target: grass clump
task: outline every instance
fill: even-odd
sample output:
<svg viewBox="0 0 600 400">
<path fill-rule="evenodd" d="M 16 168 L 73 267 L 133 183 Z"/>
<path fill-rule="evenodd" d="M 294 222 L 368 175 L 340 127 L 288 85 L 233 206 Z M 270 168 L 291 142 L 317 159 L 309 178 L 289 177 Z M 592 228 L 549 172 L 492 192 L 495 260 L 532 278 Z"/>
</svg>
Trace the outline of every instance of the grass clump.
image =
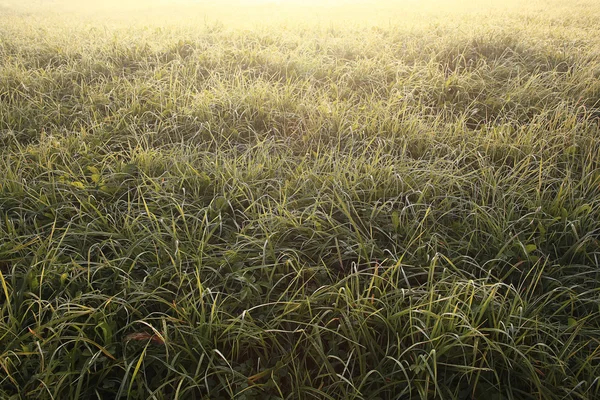
<svg viewBox="0 0 600 400">
<path fill-rule="evenodd" d="M 45 15 L 6 2 L 0 27 L 0 327 L 0 398 L 223 399 L 227 398 L 412 399 L 594 399 L 599 397 L 600 131 L 600 43 L 595 32 L 600 14 L 585 10 L 592 2 L 582 1 L 567 9 L 558 4 L 541 2 L 505 11 L 462 11 L 441 19 L 433 10 L 428 23 L 292 24 L 238 28 L 210 23 L 168 25 L 151 20 L 134 26 Z"/>
</svg>

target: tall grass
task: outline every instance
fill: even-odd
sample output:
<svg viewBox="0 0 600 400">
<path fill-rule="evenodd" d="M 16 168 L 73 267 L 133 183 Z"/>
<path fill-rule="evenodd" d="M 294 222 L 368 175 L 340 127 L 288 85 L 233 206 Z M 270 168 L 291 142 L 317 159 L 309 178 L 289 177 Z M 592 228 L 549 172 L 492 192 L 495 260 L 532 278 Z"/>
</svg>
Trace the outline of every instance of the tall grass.
<svg viewBox="0 0 600 400">
<path fill-rule="evenodd" d="M 589 0 L 567 7 L 539 1 L 506 13 L 459 14 L 416 24 L 291 24 L 244 29 L 216 23 L 168 25 L 155 21 L 133 26 L 46 15 L 7 3 L 0 24 L 0 395 L 7 399 L 227 399 L 405 399 L 600 399 L 600 125 L 600 15 Z"/>
</svg>

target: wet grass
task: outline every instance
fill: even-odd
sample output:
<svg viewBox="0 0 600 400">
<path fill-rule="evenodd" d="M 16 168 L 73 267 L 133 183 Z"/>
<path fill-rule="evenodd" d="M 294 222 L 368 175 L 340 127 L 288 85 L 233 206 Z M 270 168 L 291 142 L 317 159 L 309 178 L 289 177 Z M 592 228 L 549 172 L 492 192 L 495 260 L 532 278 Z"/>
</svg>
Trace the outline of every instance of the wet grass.
<svg viewBox="0 0 600 400">
<path fill-rule="evenodd" d="M 535 3 L 545 13 L 516 12 L 478 17 L 466 16 L 415 25 L 288 25 L 238 29 L 218 24 L 165 26 L 156 23 L 130 27 L 66 21 L 19 12 L 7 5 L 0 26 L 0 396 L 4 399 L 209 399 L 392 399 L 595 399 L 600 397 L 600 127 L 600 14 L 591 11 L 591 2 L 580 1 L 566 12 L 556 3 Z"/>
</svg>

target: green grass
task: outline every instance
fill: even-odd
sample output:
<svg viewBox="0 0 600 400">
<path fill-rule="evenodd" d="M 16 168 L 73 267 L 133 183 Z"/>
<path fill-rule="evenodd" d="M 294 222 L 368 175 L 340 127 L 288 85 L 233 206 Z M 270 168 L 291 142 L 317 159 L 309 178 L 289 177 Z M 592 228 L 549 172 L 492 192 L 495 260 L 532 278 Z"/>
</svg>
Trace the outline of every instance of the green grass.
<svg viewBox="0 0 600 400">
<path fill-rule="evenodd" d="M 79 9 L 62 15 L 39 6 L 0 3 L 0 398 L 7 399 L 578 399 L 600 399 L 600 11 L 593 0 L 565 4 L 539 0 L 505 9 L 410 9 L 415 19 L 391 20 L 387 2 L 370 14 L 355 4 L 330 21 L 288 21 L 298 5 L 281 6 L 283 20 L 264 21 L 259 7 L 246 27 L 234 24 L 222 7 L 220 24 L 196 13 L 186 21 L 133 18 L 128 28 L 116 15 L 95 22 Z"/>
</svg>

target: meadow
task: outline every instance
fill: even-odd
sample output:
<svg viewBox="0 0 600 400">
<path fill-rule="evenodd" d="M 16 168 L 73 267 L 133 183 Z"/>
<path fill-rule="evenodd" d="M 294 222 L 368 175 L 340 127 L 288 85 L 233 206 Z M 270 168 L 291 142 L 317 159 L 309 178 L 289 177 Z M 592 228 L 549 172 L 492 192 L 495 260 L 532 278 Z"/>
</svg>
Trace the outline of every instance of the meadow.
<svg viewBox="0 0 600 400">
<path fill-rule="evenodd" d="M 0 399 L 483 399 L 600 399 L 600 8 L 595 0 L 539 0 L 492 3 L 482 0 L 335 2 L 122 2 L 33 1 L 0 1 Z"/>
</svg>

